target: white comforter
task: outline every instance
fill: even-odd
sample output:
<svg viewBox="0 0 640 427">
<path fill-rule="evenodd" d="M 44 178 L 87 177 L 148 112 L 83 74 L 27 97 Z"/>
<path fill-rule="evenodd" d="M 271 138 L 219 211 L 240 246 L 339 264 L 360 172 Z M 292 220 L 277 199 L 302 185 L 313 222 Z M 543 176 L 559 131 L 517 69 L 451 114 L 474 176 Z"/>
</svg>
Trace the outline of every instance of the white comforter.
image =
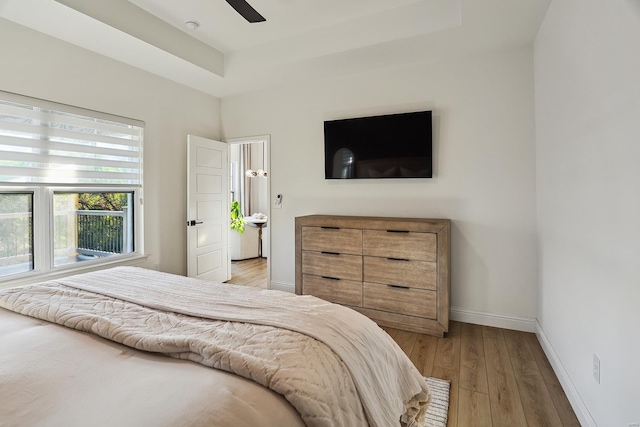
<svg viewBox="0 0 640 427">
<path fill-rule="evenodd" d="M 0 306 L 21 313 L 99 335 L 141 350 L 159 352 L 228 371 L 253 380 L 283 395 L 297 410 L 307 425 L 330 426 L 391 426 L 400 424 L 419 425 L 428 401 L 428 390 L 421 376 L 394 342 L 370 320 L 348 309 L 311 297 L 211 283 L 130 267 L 112 269 L 0 292 Z"/>
</svg>

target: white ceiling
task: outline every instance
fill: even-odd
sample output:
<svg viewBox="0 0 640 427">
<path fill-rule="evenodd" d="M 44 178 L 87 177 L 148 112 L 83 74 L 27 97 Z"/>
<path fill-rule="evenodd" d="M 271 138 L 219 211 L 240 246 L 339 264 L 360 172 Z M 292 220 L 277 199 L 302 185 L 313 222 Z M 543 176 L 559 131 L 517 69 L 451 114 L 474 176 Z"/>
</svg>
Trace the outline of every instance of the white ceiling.
<svg viewBox="0 0 640 427">
<path fill-rule="evenodd" d="M 223 0 L 0 0 L 0 16 L 47 34 L 213 95 L 223 97 L 294 81 L 322 78 L 370 69 L 395 67 L 506 46 L 531 44 L 551 0 L 249 0 L 253 7 L 266 18 L 266 22 L 249 24 Z M 199 21 L 198 30 L 188 30 L 184 23 L 189 20 Z"/>
<path fill-rule="evenodd" d="M 147 0 L 128 0 L 139 7 L 225 53 L 232 52 L 296 36 L 342 23 L 350 23 L 375 14 L 388 13 L 416 3 L 428 3 L 418 0 L 324 0 L 320 1 L 286 0 L 248 0 L 268 21 L 261 23 L 249 24 L 223 0 L 183 0 L 179 1 Z M 197 31 L 186 30 L 184 23 L 189 20 L 195 20 L 201 24 Z"/>
</svg>

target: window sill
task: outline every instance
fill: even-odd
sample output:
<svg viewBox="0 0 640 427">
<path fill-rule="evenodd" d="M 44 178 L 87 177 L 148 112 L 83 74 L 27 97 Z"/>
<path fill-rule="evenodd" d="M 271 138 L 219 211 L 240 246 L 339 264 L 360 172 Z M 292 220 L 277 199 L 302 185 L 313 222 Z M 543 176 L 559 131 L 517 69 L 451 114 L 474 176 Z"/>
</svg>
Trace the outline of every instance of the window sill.
<svg viewBox="0 0 640 427">
<path fill-rule="evenodd" d="M 71 267 L 59 267 L 45 273 L 33 272 L 28 273 L 18 278 L 11 279 L 6 281 L 0 282 L 0 289 L 22 286 L 46 281 L 82 273 L 101 270 L 118 266 L 124 266 L 139 265 L 148 259 L 148 255 L 142 254 L 133 254 L 120 257 L 111 261 L 93 262 L 88 262 L 87 265 L 82 264 L 78 264 Z"/>
</svg>

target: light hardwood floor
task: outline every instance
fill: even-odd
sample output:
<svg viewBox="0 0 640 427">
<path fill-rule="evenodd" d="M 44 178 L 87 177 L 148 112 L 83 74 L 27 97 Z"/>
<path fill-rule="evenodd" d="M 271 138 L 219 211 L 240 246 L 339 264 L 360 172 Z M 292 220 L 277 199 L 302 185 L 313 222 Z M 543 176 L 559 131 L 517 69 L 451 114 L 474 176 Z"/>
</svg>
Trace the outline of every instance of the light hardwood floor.
<svg viewBox="0 0 640 427">
<path fill-rule="evenodd" d="M 448 427 L 495 427 L 580 426 L 567 398 L 538 341 L 534 334 L 457 322 L 452 322 L 449 333 L 443 338 L 439 338 L 390 328 L 384 328 L 399 345 L 423 375 L 449 380 L 451 388 Z M 232 262 L 232 279 L 228 282 L 262 288 L 266 288 L 266 258 Z"/>
<path fill-rule="evenodd" d="M 250 286 L 258 288 L 266 289 L 267 285 L 267 258 L 254 258 L 252 259 L 237 261 L 232 261 L 232 278 L 227 282 L 230 283 Z"/>
<path fill-rule="evenodd" d="M 395 340 L 423 375 L 449 380 L 451 387 L 448 427 L 519 426 L 580 426 L 578 421 L 537 339 L 534 334 L 457 322 L 451 322 L 450 331 L 443 339 L 389 328 L 384 328 Z"/>
</svg>

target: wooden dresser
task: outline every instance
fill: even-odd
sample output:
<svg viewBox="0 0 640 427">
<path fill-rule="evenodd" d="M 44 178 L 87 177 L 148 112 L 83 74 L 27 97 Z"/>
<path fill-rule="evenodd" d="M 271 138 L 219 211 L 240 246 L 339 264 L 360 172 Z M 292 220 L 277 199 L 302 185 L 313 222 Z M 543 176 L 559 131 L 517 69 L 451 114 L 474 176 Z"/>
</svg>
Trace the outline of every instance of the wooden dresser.
<svg viewBox="0 0 640 427">
<path fill-rule="evenodd" d="M 384 218 L 347 216 L 312 215 L 295 218 L 296 274 L 296 293 L 313 295 L 326 300 L 348 306 L 362 313 L 383 326 L 439 336 L 443 336 L 449 327 L 450 296 L 450 220 L 438 219 Z"/>
</svg>

